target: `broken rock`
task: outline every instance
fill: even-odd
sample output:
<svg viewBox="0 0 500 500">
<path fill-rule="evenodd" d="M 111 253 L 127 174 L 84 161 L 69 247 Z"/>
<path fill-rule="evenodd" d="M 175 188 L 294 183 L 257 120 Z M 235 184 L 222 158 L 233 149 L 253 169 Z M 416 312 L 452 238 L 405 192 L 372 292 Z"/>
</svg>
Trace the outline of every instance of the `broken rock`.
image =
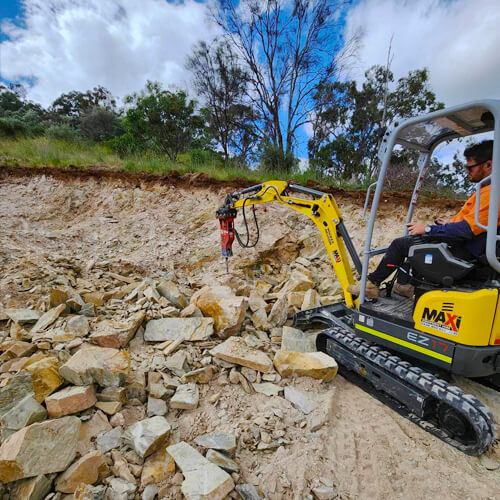
<svg viewBox="0 0 500 500">
<path fill-rule="evenodd" d="M 141 475 L 141 488 L 153 483 L 158 483 L 167 479 L 175 474 L 175 463 L 173 459 L 167 451 L 166 446 L 159 447 L 161 448 L 146 458 Z"/>
<path fill-rule="evenodd" d="M 231 453 L 235 451 L 236 447 L 236 441 L 235 436 L 231 434 L 221 433 L 209 433 L 196 437 L 195 442 L 196 444 L 205 448 L 207 448 L 225 451 Z"/>
<path fill-rule="evenodd" d="M 79 412 L 91 407 L 97 402 L 94 385 L 88 386 L 73 386 L 67 387 L 47 397 L 45 401 L 48 413 L 51 418 L 55 418 Z"/>
<path fill-rule="evenodd" d="M 128 427 L 124 434 L 123 438 L 126 443 L 133 448 L 138 455 L 144 458 L 153 453 L 157 450 L 165 443 L 169 436 L 171 427 L 167 420 L 161 416 L 156 416 L 136 423 Z"/>
<path fill-rule="evenodd" d="M 61 376 L 70 382 L 75 385 L 88 385 L 96 383 L 102 386 L 122 386 L 129 371 L 130 365 L 130 359 L 126 352 L 111 348 L 86 345 L 73 355 L 59 370 Z"/>
<path fill-rule="evenodd" d="M 197 500 L 203 498 L 214 500 L 224 499 L 234 488 L 234 483 L 231 476 L 216 465 L 210 462 L 191 446 L 184 442 L 180 442 L 167 448 L 167 452 L 171 455 L 181 470 L 185 477 L 181 488 L 182 492 L 188 500 Z"/>
<path fill-rule="evenodd" d="M 176 392 L 170 400 L 170 408 L 191 410 L 197 408 L 199 400 L 199 395 L 198 386 L 194 383 L 189 383 L 187 384 L 182 384 L 178 386 Z"/>
<path fill-rule="evenodd" d="M 239 468 L 238 464 L 228 456 L 213 449 L 209 449 L 205 457 L 211 462 L 222 468 L 227 471 L 232 472 L 238 472 Z"/>
<path fill-rule="evenodd" d="M 73 464 L 61 475 L 57 478 L 55 486 L 57 491 L 65 493 L 74 493 L 78 486 L 82 483 L 91 485 L 96 483 L 104 471 L 107 467 L 104 455 L 98 451 L 93 451 L 83 456 Z"/>
<path fill-rule="evenodd" d="M 119 322 L 108 320 L 104 320 L 97 324 L 96 330 L 90 335 L 90 341 L 102 347 L 120 348 L 125 347 L 136 333 L 138 329 L 141 325 L 145 317 L 145 311 L 139 311 L 131 316 L 127 321 Z"/>
<path fill-rule="evenodd" d="M 66 304 L 61 304 L 53 308 L 48 311 L 41 316 L 31 330 L 30 333 L 32 335 L 35 333 L 45 330 L 49 326 L 57 320 L 57 319 L 66 308 Z"/>
<path fill-rule="evenodd" d="M 33 423 L 42 421 L 46 419 L 47 413 L 46 409 L 36 401 L 32 395 L 28 395 L 21 400 L 8 412 L 4 414 L 0 421 L 1 424 L 8 429 L 17 430 L 21 429 Z"/>
<path fill-rule="evenodd" d="M 293 387 L 285 387 L 284 394 L 285 399 L 289 401 L 297 408 L 305 414 L 309 414 L 316 409 L 317 405 L 314 401 L 311 400 L 309 396 L 305 392 L 300 390 Z"/>
<path fill-rule="evenodd" d="M 25 369 L 30 372 L 33 383 L 35 398 L 40 403 L 44 401 L 47 396 L 51 394 L 62 385 L 63 379 L 59 374 L 59 361 L 54 357 L 45 357 L 33 363 L 28 365 Z"/>
<path fill-rule="evenodd" d="M 158 291 L 161 296 L 164 297 L 177 307 L 181 309 L 185 308 L 187 304 L 187 301 L 183 294 L 180 292 L 178 288 L 174 282 L 165 280 L 161 280 L 157 288 Z"/>
<path fill-rule="evenodd" d="M 31 309 L 6 309 L 5 312 L 8 317 L 13 321 L 21 325 L 27 324 L 36 323 L 40 317 L 40 313 L 38 311 Z"/>
<path fill-rule="evenodd" d="M 286 351 L 307 352 L 313 352 L 317 351 L 315 342 L 317 334 L 310 334 L 298 329 L 286 326 L 283 326 L 282 335 L 282 342 L 281 349 Z"/>
<path fill-rule="evenodd" d="M 174 341 L 181 339 L 192 341 L 197 341 L 206 340 L 213 334 L 214 320 L 211 318 L 205 318 L 192 317 L 188 318 L 163 318 L 149 321 L 146 326 L 144 337 L 145 341 L 152 342 Z"/>
<path fill-rule="evenodd" d="M 18 431 L 3 442 L 0 448 L 0 481 L 9 482 L 19 479 L 66 470 L 76 455 L 76 448 L 81 422 L 77 417 L 64 417 L 62 418 L 33 424 Z"/>
<path fill-rule="evenodd" d="M 53 475 L 42 475 L 28 479 L 19 481 L 13 489 L 11 495 L 12 500 L 36 500 L 43 499 L 50 492 L 53 480 Z"/>
<path fill-rule="evenodd" d="M 280 350 L 276 352 L 274 359 L 274 366 L 281 376 L 288 377 L 294 374 L 301 376 L 307 376 L 325 381 L 330 381 L 336 375 L 338 368 L 336 361 L 331 357 L 321 352 L 316 352 L 302 353 L 291 351 Z"/>
<path fill-rule="evenodd" d="M 244 319 L 247 308 L 247 298 L 234 295 L 230 287 L 226 286 L 215 286 L 211 287 L 204 287 L 191 298 L 191 303 L 197 306 L 202 312 L 206 316 L 213 318 L 215 331 L 219 337 L 224 339 L 238 332 Z"/>
<path fill-rule="evenodd" d="M 272 363 L 268 356 L 263 352 L 255 348 L 249 347 L 241 337 L 231 337 L 211 350 L 211 354 L 217 358 L 228 362 L 233 363 L 265 373 L 266 373 L 272 369 Z"/>
</svg>

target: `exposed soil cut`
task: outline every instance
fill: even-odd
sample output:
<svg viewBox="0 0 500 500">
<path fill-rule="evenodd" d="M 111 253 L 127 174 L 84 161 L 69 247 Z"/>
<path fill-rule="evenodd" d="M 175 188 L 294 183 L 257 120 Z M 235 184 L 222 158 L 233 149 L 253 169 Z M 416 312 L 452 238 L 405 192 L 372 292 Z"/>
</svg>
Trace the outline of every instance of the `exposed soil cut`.
<svg viewBox="0 0 500 500">
<path fill-rule="evenodd" d="M 109 286 L 112 274 L 156 278 L 174 274 L 178 282 L 193 293 L 204 285 L 229 284 L 238 293 L 251 290 L 259 278 L 275 284 L 285 280 L 297 256 L 312 259 L 315 282 L 333 275 L 312 222 L 281 206 L 269 205 L 257 208 L 261 237 L 256 248 L 245 250 L 235 245 L 228 275 L 220 255 L 218 224 L 214 214 L 227 193 L 250 185 L 247 181 L 216 182 L 201 174 L 182 175 L 173 172 L 167 176 L 128 174 L 99 167 L 83 171 L 73 169 L 0 167 L 0 301 L 4 308 L 37 307 L 52 287 L 57 285 L 102 290 Z M 288 379 L 287 384 L 303 391 L 324 411 L 324 425 L 312 432 L 307 418 L 282 397 L 245 393 L 240 385 L 212 383 L 200 386 L 200 405 L 192 411 L 176 411 L 175 437 L 190 442 L 205 432 L 229 432 L 248 442 L 258 441 L 262 431 L 280 436 L 282 430 L 288 443 L 262 451 L 251 446 L 240 448 L 237 459 L 242 483 L 253 483 L 268 499 L 311 498 L 313 488 L 320 486 L 334 487 L 341 499 L 413 498 L 499 498 L 500 449 L 497 445 L 483 458 L 467 457 L 403 418 L 339 376 L 326 384 L 306 377 Z M 384 196 L 373 245 L 383 245 L 402 234 L 409 195 Z M 366 225 L 361 215 L 365 194 L 332 190 L 356 248 L 362 249 Z M 452 215 L 461 203 L 454 200 L 430 201 L 417 211 L 416 218 L 426 220 Z M 496 421 L 500 422 L 500 394 L 472 382 L 458 379 L 457 383 L 476 395 L 493 410 Z M 153 356 L 155 348 L 146 345 L 135 354 Z M 216 405 L 210 402 L 210 395 L 221 392 Z M 236 227 L 243 232 L 240 215 Z"/>
</svg>

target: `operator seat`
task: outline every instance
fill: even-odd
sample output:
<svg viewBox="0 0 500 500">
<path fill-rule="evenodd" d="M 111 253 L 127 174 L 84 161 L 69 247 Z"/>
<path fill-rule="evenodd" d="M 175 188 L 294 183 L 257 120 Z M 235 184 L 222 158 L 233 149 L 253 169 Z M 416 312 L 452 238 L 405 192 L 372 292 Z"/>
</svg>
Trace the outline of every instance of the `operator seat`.
<svg viewBox="0 0 500 500">
<path fill-rule="evenodd" d="M 462 279 L 474 269 L 474 263 L 465 260 L 457 257 L 451 253 L 449 245 L 443 242 L 437 243 L 428 243 L 413 245 L 409 250 L 408 259 L 414 274 L 433 284 L 449 287 L 458 281 Z"/>
</svg>

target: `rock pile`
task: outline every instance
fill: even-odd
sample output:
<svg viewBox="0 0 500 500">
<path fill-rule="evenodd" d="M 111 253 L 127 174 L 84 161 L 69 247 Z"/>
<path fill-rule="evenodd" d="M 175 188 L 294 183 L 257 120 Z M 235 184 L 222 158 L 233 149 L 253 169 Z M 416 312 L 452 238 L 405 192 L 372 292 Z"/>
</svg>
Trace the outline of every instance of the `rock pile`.
<svg viewBox="0 0 500 500">
<path fill-rule="evenodd" d="M 280 491 L 267 491 L 239 461 L 261 453 L 273 453 L 322 428 L 327 415 L 314 394 L 295 388 L 296 377 L 308 376 L 328 383 L 335 375 L 338 367 L 333 359 L 315 351 L 315 334 L 291 328 L 290 319 L 294 312 L 334 301 L 339 291 L 334 282 L 313 276 L 310 261 L 300 256 L 287 276 L 263 264 L 264 278 L 253 281 L 251 286 L 241 279 L 210 286 L 200 286 L 171 274 L 155 279 L 111 272 L 99 273 L 98 287 L 89 279 L 60 280 L 66 284 L 51 288 L 36 307 L 5 305 L 0 311 L 0 498 L 57 500 L 186 498 L 190 499 L 257 498 L 281 498 L 292 494 L 285 480 Z M 227 409 L 233 392 L 250 403 L 241 407 L 239 420 L 231 421 Z M 317 483 L 301 492 L 303 498 L 333 498 L 325 484 Z"/>
</svg>

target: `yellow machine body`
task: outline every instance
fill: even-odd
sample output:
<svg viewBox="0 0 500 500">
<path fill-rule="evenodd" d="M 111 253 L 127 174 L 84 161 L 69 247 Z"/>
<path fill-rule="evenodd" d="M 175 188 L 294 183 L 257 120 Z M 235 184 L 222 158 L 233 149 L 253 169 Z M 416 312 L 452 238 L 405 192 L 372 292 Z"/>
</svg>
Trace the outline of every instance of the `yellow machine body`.
<svg viewBox="0 0 500 500">
<path fill-rule="evenodd" d="M 415 329 L 462 345 L 479 346 L 498 345 L 500 341 L 500 322 L 498 318 L 500 311 L 497 311 L 498 303 L 498 289 L 482 289 L 475 291 L 450 291 L 438 290 L 425 293 L 418 300 L 414 309 L 413 318 Z"/>
</svg>

